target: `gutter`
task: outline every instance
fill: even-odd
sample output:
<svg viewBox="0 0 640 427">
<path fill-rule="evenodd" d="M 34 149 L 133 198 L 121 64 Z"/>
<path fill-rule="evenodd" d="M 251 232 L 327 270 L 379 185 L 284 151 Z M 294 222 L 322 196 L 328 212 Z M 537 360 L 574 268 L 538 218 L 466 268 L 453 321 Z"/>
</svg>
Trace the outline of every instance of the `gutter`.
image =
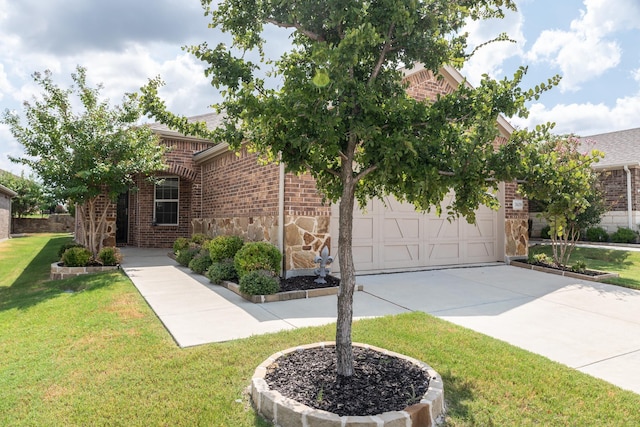
<svg viewBox="0 0 640 427">
<path fill-rule="evenodd" d="M 627 201 L 628 223 L 628 228 L 633 230 L 633 217 L 632 219 L 633 213 L 632 195 L 631 180 L 631 172 L 627 164 L 622 167 L 626 174 L 627 196 Z"/>
<path fill-rule="evenodd" d="M 284 213 L 285 203 L 285 166 L 284 162 L 280 161 L 279 166 L 279 192 L 278 215 L 278 245 L 280 250 L 282 254 L 282 276 L 284 277 L 286 274 L 286 257 L 285 253 L 284 232 L 284 221 L 285 217 Z"/>
</svg>

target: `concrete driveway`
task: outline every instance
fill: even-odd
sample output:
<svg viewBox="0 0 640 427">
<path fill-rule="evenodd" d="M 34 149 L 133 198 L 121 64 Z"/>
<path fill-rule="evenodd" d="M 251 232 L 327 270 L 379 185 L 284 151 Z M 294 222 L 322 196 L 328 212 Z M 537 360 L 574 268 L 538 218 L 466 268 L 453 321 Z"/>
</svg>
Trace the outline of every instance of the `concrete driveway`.
<svg viewBox="0 0 640 427">
<path fill-rule="evenodd" d="M 354 295 L 354 318 L 360 318 L 421 311 L 510 343 L 640 394 L 640 292 L 615 286 L 584 281 L 497 264 L 488 266 L 366 276 L 358 276 L 357 283 L 364 285 L 364 291 Z M 166 256 L 167 250 L 124 248 L 124 270 L 179 345 L 184 347 L 248 337 L 252 335 L 334 322 L 336 317 L 336 296 L 262 304 L 250 303 L 224 288 L 210 284 L 204 276 L 193 274 Z"/>
</svg>

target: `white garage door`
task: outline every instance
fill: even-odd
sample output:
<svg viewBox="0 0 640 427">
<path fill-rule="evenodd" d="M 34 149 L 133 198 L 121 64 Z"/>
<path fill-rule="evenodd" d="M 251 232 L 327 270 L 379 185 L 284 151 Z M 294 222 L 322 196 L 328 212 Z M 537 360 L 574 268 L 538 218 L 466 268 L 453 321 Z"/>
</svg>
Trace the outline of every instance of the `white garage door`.
<svg viewBox="0 0 640 427">
<path fill-rule="evenodd" d="M 385 199 L 386 205 L 378 200 L 370 201 L 365 212 L 356 209 L 354 213 L 353 248 L 354 261 L 357 272 L 393 271 L 417 269 L 424 267 L 502 261 L 502 249 L 498 244 L 498 213 L 482 206 L 476 214 L 476 224 L 472 225 L 461 219 L 449 222 L 444 215 L 440 218 L 434 213 L 420 213 L 415 211 L 413 205 L 401 203 L 390 197 Z M 337 259 L 338 223 L 338 205 L 334 204 L 332 208 L 331 233 L 332 237 L 332 255 Z"/>
</svg>

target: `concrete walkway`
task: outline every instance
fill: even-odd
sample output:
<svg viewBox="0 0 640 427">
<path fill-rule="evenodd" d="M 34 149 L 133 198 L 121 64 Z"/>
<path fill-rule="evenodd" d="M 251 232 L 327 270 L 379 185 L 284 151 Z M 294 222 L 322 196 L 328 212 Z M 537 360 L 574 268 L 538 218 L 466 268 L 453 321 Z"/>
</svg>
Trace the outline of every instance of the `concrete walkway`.
<svg viewBox="0 0 640 427">
<path fill-rule="evenodd" d="M 359 276 L 357 282 L 364 285 L 364 292 L 356 292 L 354 299 L 354 318 L 361 318 L 417 311 L 422 311 L 515 345 L 640 394 L 640 291 L 537 272 L 499 264 L 490 266 L 380 275 Z M 167 250 L 124 248 L 124 270 L 176 341 L 182 347 L 237 339 L 259 334 L 334 322 L 336 315 L 336 296 L 262 304 L 250 303 L 224 288 L 210 284 L 204 276 L 193 274 L 167 257 Z"/>
</svg>

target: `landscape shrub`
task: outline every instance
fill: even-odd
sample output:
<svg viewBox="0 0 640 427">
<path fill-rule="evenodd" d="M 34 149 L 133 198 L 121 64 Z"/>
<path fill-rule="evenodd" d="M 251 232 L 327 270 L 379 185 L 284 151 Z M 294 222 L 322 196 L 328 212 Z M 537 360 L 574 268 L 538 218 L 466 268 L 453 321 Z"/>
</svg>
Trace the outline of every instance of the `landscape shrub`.
<svg viewBox="0 0 640 427">
<path fill-rule="evenodd" d="M 572 271 L 578 273 L 585 273 L 587 267 L 585 262 L 583 261 L 576 261 L 576 262 L 571 268 Z"/>
<path fill-rule="evenodd" d="M 62 257 L 62 261 L 66 267 L 83 267 L 88 265 L 91 260 L 92 254 L 87 248 L 81 247 L 73 247 L 68 249 L 63 253 Z"/>
<path fill-rule="evenodd" d="M 105 266 L 116 266 L 122 262 L 122 255 L 118 249 L 114 247 L 103 247 L 99 252 L 97 258 L 98 262 Z"/>
<path fill-rule="evenodd" d="M 222 235 L 216 237 L 209 242 L 209 248 L 210 256 L 213 262 L 220 262 L 226 259 L 233 259 L 236 254 L 242 247 L 244 243 L 242 239 L 238 236 L 230 236 Z"/>
<path fill-rule="evenodd" d="M 200 246 L 191 244 L 186 248 L 179 251 L 176 255 L 176 260 L 179 264 L 183 266 L 188 267 L 192 259 L 200 252 L 201 248 Z"/>
<path fill-rule="evenodd" d="M 180 251 L 189 247 L 189 241 L 187 238 L 181 237 L 175 240 L 173 244 L 173 253 L 176 254 Z"/>
<path fill-rule="evenodd" d="M 605 242 L 609 240 L 609 236 L 605 229 L 601 227 L 592 227 L 587 229 L 585 233 L 585 237 L 587 241 L 596 242 Z"/>
<path fill-rule="evenodd" d="M 611 242 L 618 243 L 636 243 L 637 233 L 629 228 L 623 227 L 619 227 L 617 231 L 611 234 L 610 238 Z"/>
<path fill-rule="evenodd" d="M 201 249 L 191 260 L 188 265 L 189 268 L 196 273 L 201 274 L 205 273 L 207 269 L 212 265 L 212 261 L 209 255 L 209 251 L 206 249 Z"/>
<path fill-rule="evenodd" d="M 541 229 L 540 236 L 543 239 L 550 239 L 550 226 L 547 225 Z"/>
<path fill-rule="evenodd" d="M 62 257 L 64 253 L 68 249 L 78 247 L 84 247 L 83 245 L 72 241 L 61 245 L 57 253 L 58 259 L 62 259 Z"/>
<path fill-rule="evenodd" d="M 233 259 L 226 259 L 219 262 L 213 262 L 209 268 L 207 272 L 207 276 L 212 283 L 219 284 L 224 280 L 229 281 L 238 281 L 238 276 L 235 268 Z"/>
<path fill-rule="evenodd" d="M 255 270 L 247 273 L 243 276 L 240 279 L 239 287 L 241 292 L 251 295 L 266 295 L 273 294 L 279 291 L 280 287 L 278 278 L 273 276 L 272 272 L 264 270 Z"/>
<path fill-rule="evenodd" d="M 198 245 L 202 245 L 209 240 L 210 240 L 210 237 L 205 234 L 201 233 L 196 233 L 191 236 L 190 241 L 190 242 L 194 243 Z"/>
<path fill-rule="evenodd" d="M 544 253 L 540 253 L 532 255 L 532 260 L 534 263 L 545 264 L 549 264 L 550 262 L 549 257 Z"/>
<path fill-rule="evenodd" d="M 245 275 L 250 272 L 258 270 L 265 270 L 270 272 L 274 275 L 278 274 L 280 270 L 280 266 L 282 258 L 281 252 L 274 245 L 264 242 L 250 242 L 243 245 L 241 249 L 236 254 L 234 258 L 234 264 L 240 280 Z"/>
</svg>

